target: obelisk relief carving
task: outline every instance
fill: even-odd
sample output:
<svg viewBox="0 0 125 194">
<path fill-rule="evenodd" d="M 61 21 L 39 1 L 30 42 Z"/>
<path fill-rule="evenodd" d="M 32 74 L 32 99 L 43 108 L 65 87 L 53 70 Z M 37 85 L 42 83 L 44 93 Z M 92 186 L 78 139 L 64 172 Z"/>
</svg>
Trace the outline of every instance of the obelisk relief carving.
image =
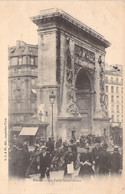
<svg viewBox="0 0 125 194">
<path fill-rule="evenodd" d="M 95 107 L 96 105 L 94 117 L 101 118 L 102 118 L 102 112 L 100 100 L 100 69 L 101 57 L 100 53 L 97 53 L 95 57 L 95 82 L 94 87 L 95 85 Z"/>
<path fill-rule="evenodd" d="M 101 54 L 99 63 L 100 65 L 100 101 L 102 110 L 102 114 L 103 118 L 108 117 L 107 106 L 106 96 L 105 91 L 105 68 L 104 70 L 105 66 L 105 57 L 106 56 L 102 55 Z"/>
<path fill-rule="evenodd" d="M 64 64 L 63 69 L 64 75 L 63 73 L 62 92 L 62 97 L 63 95 L 62 101 L 61 116 L 67 116 L 71 117 L 71 116 L 75 117 L 79 116 L 79 112 L 77 107 L 76 104 L 75 94 L 74 83 L 74 60 L 73 56 L 74 52 L 74 44 L 70 39 L 69 37 L 64 37 L 60 39 L 62 40 L 63 38 L 63 45 L 66 45 L 63 48 L 63 53 L 61 53 L 61 57 L 63 54 L 64 60 Z M 65 48 L 65 51 L 64 49 Z"/>
</svg>

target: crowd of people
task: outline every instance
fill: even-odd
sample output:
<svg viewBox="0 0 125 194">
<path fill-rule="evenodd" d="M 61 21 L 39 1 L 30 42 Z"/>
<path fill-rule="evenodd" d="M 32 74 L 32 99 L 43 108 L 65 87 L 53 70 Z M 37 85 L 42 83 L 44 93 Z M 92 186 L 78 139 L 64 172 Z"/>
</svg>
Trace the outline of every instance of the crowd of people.
<svg viewBox="0 0 125 194">
<path fill-rule="evenodd" d="M 44 180 L 45 176 L 50 181 L 50 171 L 57 170 L 64 170 L 64 179 L 72 179 L 72 174 L 73 176 L 74 171 L 78 171 L 78 177 L 82 178 L 86 176 L 90 177 L 93 176 L 113 174 L 114 175 L 120 175 L 122 171 L 122 155 L 119 151 L 119 147 L 115 145 L 112 153 L 107 151 L 108 145 L 102 137 L 97 137 L 90 135 L 86 136 L 82 136 L 78 139 L 73 138 L 69 141 L 62 141 L 62 138 L 60 138 L 55 142 L 53 138 L 49 138 L 47 142 L 43 141 L 39 141 L 34 147 L 34 150 L 31 152 L 29 152 L 28 147 L 28 142 L 24 141 L 23 143 L 19 143 L 17 139 L 15 138 L 9 150 L 9 173 L 10 177 L 25 178 L 32 174 L 40 174 L 40 180 Z"/>
</svg>

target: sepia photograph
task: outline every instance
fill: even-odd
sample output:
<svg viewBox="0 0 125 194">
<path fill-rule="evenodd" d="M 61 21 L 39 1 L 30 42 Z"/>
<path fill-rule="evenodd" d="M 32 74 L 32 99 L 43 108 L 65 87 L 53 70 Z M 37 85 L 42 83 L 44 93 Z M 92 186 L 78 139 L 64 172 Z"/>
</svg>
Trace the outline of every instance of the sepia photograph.
<svg viewBox="0 0 125 194">
<path fill-rule="evenodd" d="M 1 121 L 1 167 L 0 174 L 1 194 L 6 193 L 30 194 L 34 193 L 53 194 L 59 193 L 114 194 L 125 194 L 123 165 L 124 167 L 124 135 L 123 131 L 124 125 L 123 119 L 124 61 L 125 39 L 124 41 L 125 24 L 124 20 L 125 16 L 125 3 L 122 1 L 33 1 L 1 1 L 0 13 L 2 20 L 2 27 L 0 31 L 1 37 L 1 46 L 3 54 L 1 65 L 0 91 Z"/>
</svg>

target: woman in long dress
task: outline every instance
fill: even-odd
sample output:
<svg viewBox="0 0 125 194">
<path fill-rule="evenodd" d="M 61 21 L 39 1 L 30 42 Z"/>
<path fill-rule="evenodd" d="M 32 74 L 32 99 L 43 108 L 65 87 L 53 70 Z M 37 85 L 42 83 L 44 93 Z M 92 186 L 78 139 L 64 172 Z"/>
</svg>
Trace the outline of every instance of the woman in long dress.
<svg viewBox="0 0 125 194">
<path fill-rule="evenodd" d="M 90 152 L 89 151 L 89 147 L 86 147 L 85 149 L 85 153 L 82 153 L 80 156 L 80 162 L 81 166 L 79 172 L 79 177 L 81 177 L 81 178 L 85 176 L 89 176 L 94 175 L 94 172 L 92 168 L 92 156 Z"/>
</svg>

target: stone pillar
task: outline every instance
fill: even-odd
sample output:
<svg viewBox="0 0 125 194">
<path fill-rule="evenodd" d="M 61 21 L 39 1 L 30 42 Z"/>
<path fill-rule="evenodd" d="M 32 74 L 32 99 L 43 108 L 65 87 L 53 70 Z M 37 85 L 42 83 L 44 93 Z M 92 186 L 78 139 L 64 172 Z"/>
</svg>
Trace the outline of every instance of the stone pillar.
<svg viewBox="0 0 125 194">
<path fill-rule="evenodd" d="M 94 85 L 96 94 L 95 92 L 95 102 L 96 106 L 95 111 L 94 118 L 102 118 L 102 114 L 100 100 L 100 67 L 99 60 L 100 54 L 99 53 L 95 55 L 95 65 L 96 69 L 95 70 L 95 84 Z"/>
<path fill-rule="evenodd" d="M 47 120 L 49 124 L 48 128 L 47 129 L 47 136 L 49 137 L 51 136 L 52 122 L 52 107 L 49 100 L 49 96 L 51 93 L 53 91 L 56 98 L 55 102 L 53 106 L 53 121 L 54 137 L 56 137 L 56 130 L 57 110 L 57 89 L 58 87 L 56 79 L 56 71 L 57 67 L 56 58 L 56 30 L 52 30 L 54 31 L 39 31 L 38 34 L 38 76 L 37 95 L 37 104 L 38 110 L 37 115 L 39 119 L 39 117 L 40 109 L 42 112 L 42 117 L 43 117 L 42 121 L 45 122 L 47 113 L 48 119 Z M 44 107 L 41 109 L 39 108 Z"/>
<path fill-rule="evenodd" d="M 66 38 L 63 33 L 61 33 L 60 38 L 60 56 L 61 72 L 61 90 L 60 94 L 61 92 L 61 96 L 60 98 L 62 99 L 61 110 L 60 115 L 61 117 L 66 116 L 67 112 L 66 113 L 67 101 L 67 93 L 66 78 L 66 64 L 67 66 L 66 61 Z"/>
</svg>

